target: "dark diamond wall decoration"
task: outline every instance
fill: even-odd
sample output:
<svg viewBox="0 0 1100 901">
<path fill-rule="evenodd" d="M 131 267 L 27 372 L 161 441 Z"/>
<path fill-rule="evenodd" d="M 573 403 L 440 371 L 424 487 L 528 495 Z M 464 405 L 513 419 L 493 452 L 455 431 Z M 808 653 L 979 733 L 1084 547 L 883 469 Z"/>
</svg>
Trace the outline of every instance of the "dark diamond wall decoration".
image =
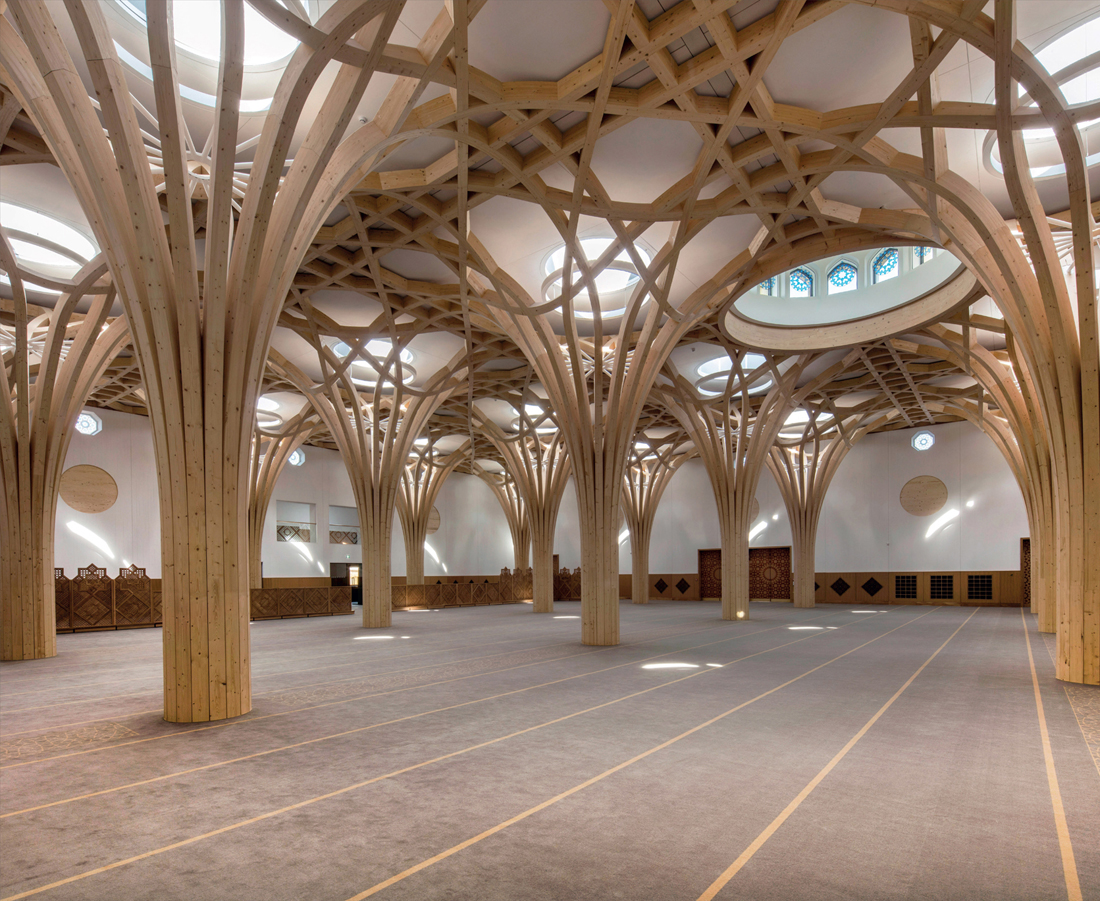
<svg viewBox="0 0 1100 901">
<path fill-rule="evenodd" d="M 815 592 L 819 590 L 820 590 L 820 585 L 815 580 L 814 587 Z"/>
<path fill-rule="evenodd" d="M 869 596 L 873 597 L 882 590 L 883 586 L 875 579 L 871 577 L 861 586 L 863 591 L 865 591 Z"/>
<path fill-rule="evenodd" d="M 851 586 L 842 578 L 838 577 L 830 587 L 833 592 L 839 596 L 843 596 L 848 591 Z"/>
<path fill-rule="evenodd" d="M 683 596 L 690 587 L 690 584 L 682 577 L 675 586 Z"/>
<path fill-rule="evenodd" d="M 664 593 L 668 587 L 667 583 L 662 579 L 660 579 L 656 582 L 654 587 L 658 590 L 659 593 Z"/>
</svg>

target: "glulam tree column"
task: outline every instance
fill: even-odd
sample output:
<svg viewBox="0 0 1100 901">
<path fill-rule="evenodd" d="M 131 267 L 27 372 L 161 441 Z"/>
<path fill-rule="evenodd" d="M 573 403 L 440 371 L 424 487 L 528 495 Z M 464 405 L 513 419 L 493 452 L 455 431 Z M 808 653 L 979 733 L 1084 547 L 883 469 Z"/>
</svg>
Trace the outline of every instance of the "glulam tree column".
<svg viewBox="0 0 1100 901">
<path fill-rule="evenodd" d="M 147 31 L 157 123 L 132 100 L 101 2 L 74 0 L 65 4 L 23 3 L 8 6 L 15 24 L 0 22 L 0 51 L 13 88 L 74 189 L 103 249 L 130 327 L 147 394 L 160 489 L 164 623 L 165 719 L 178 722 L 201 722 L 241 715 L 251 709 L 248 503 L 253 414 L 272 332 L 306 248 L 373 146 L 384 137 L 376 124 L 356 130 L 346 141 L 359 147 L 342 161 L 336 153 L 400 13 L 401 3 L 336 4 L 312 26 L 326 37 L 300 44 L 287 64 L 254 148 L 247 147 L 251 175 L 236 170 L 243 72 L 244 4 L 223 3 L 222 44 L 210 140 L 194 140 L 188 133 L 175 67 L 175 49 L 169 3 L 148 4 Z M 206 167 L 203 253 L 197 251 L 192 164 Z M 75 65 L 52 17 L 66 15 L 85 58 Z M 307 98 L 318 112 L 301 142 L 294 143 Z M 313 90 L 324 70 L 333 72 L 329 89 L 314 98 Z M 351 57 L 341 51 L 356 36 L 367 43 Z M 85 67 L 97 96 L 94 106 L 80 75 Z M 238 207 L 235 195 L 241 181 L 247 181 Z"/>
<path fill-rule="evenodd" d="M 932 325 L 925 330 L 928 342 L 919 344 L 898 339 L 890 341 L 897 348 L 943 359 L 969 372 L 981 387 L 976 397 L 954 396 L 929 399 L 929 407 L 962 416 L 987 434 L 1002 453 L 1019 485 L 1027 513 L 1031 540 L 1031 611 L 1036 614 L 1038 631 L 1052 633 L 1057 631 L 1057 574 L 1051 454 L 1047 435 L 1035 404 L 1036 387 L 1018 354 L 1019 345 L 1008 324 L 983 320 L 979 324 L 987 330 L 999 328 L 1005 332 L 1007 349 L 995 354 L 973 340 L 957 325 Z"/>
<path fill-rule="evenodd" d="M 482 428 L 504 459 L 506 468 L 518 487 L 523 499 L 531 540 L 533 613 L 552 613 L 554 608 L 553 569 L 553 546 L 559 509 L 570 472 L 570 460 L 566 453 L 563 437 L 553 417 L 544 408 L 545 402 L 531 394 L 515 402 L 517 411 L 513 433 L 507 433 L 478 411 Z"/>
<path fill-rule="evenodd" d="M 0 266 L 9 275 L 14 299 L 0 301 L 0 660 L 24 660 L 56 656 L 54 549 L 57 501 L 61 476 L 77 416 L 95 384 L 130 336 L 123 318 L 107 319 L 116 295 L 105 276 L 105 265 L 100 259 L 86 266 L 50 310 L 28 305 L 21 276 L 6 238 L 0 234 Z M 86 314 L 74 312 L 81 303 L 90 305 Z"/>
<path fill-rule="evenodd" d="M 399 493 L 397 497 L 397 510 L 403 533 L 406 558 L 406 585 L 424 585 L 424 563 L 425 543 L 430 525 L 430 519 L 439 491 L 448 477 L 460 463 L 467 459 L 469 442 L 442 459 L 438 456 L 432 439 L 426 436 L 417 439 L 407 463 L 401 473 Z"/>
<path fill-rule="evenodd" d="M 474 462 L 475 474 L 489 486 L 501 507 L 507 521 L 513 543 L 513 551 L 514 571 L 519 572 L 531 566 L 531 538 L 530 523 L 522 493 L 514 478 L 507 470 L 498 473 L 486 469 L 483 464 Z"/>
<path fill-rule="evenodd" d="M 825 417 L 828 425 L 818 425 L 820 416 L 815 414 L 806 423 L 802 434 L 794 444 L 776 444 L 770 449 L 766 463 L 776 482 L 784 502 L 792 534 L 793 566 L 792 600 L 795 607 L 810 608 L 815 607 L 815 555 L 818 524 L 828 487 L 841 463 L 854 443 L 872 430 L 886 423 L 890 414 L 872 414 L 868 417 L 854 417 L 865 422 L 838 423 L 832 416 Z"/>
<path fill-rule="evenodd" d="M 809 357 L 803 356 L 788 363 L 781 372 L 775 361 L 769 361 L 756 369 L 742 368 L 740 354 L 732 347 L 727 349 L 732 363 L 725 390 L 716 397 L 700 397 L 692 384 L 671 370 L 676 389 L 663 392 L 668 406 L 687 432 L 705 466 L 715 494 L 721 538 L 722 560 L 722 618 L 728 620 L 747 620 L 749 616 L 749 568 L 748 553 L 752 506 L 760 476 L 766 464 L 768 453 L 788 415 L 800 398 L 794 391 L 797 380 Z M 770 387 L 764 395 L 754 395 L 753 389 L 770 369 L 772 378 Z"/>
<path fill-rule="evenodd" d="M 307 397 L 338 448 L 350 478 L 359 517 L 362 560 L 363 627 L 388 628 L 392 620 L 391 581 L 391 547 L 392 525 L 401 484 L 416 439 L 426 432 L 429 419 L 466 377 L 468 359 L 463 352 L 429 378 L 421 389 L 408 384 L 411 374 L 399 358 L 406 341 L 392 329 L 396 312 L 389 309 L 378 318 L 391 326 L 385 356 L 376 356 L 366 347 L 371 340 L 381 340 L 370 329 L 344 330 L 345 354 L 338 356 L 333 343 L 317 334 L 315 321 L 309 323 L 288 309 L 282 321 L 313 343 L 322 377 L 317 383 L 273 349 L 269 365 Z"/>
<path fill-rule="evenodd" d="M 632 558 L 632 603 L 637 604 L 649 604 L 649 551 L 655 513 L 665 490 L 678 469 L 691 455 L 684 453 L 675 453 L 679 441 L 652 439 L 642 434 L 637 437 L 624 477 L 622 507 L 630 537 Z M 676 438 L 683 437 L 677 429 Z"/>
<path fill-rule="evenodd" d="M 249 496 L 249 570 L 250 584 L 253 589 L 262 588 L 262 572 L 261 561 L 264 526 L 276 484 L 292 455 L 311 437 L 318 427 L 318 420 L 313 410 L 308 406 L 276 431 L 263 431 L 257 428 L 254 443 L 251 467 L 251 488 Z"/>
</svg>

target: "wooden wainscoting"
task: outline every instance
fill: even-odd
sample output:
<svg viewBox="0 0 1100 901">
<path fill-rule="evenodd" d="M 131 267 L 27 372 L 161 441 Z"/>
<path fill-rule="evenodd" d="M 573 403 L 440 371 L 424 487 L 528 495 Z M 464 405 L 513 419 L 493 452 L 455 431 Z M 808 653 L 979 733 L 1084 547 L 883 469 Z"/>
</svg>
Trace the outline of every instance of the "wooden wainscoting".
<svg viewBox="0 0 1100 901">
<path fill-rule="evenodd" d="M 673 573 L 651 574 L 649 578 L 649 597 L 653 599 L 674 600 L 700 600 L 699 588 L 700 578 L 698 573 Z"/>
<path fill-rule="evenodd" d="M 835 572 L 815 574 L 815 599 L 817 603 L 828 603 L 862 605 L 889 605 L 1019 606 L 1022 602 L 1023 573 L 1008 571 L 966 571 L 960 572 L 939 571 L 935 572 Z"/>
<path fill-rule="evenodd" d="M 393 609 L 405 609 L 415 607 L 437 608 L 479 606 L 521 603 L 532 599 L 532 569 L 512 571 L 506 568 L 496 576 L 456 576 L 427 578 L 423 585 L 407 585 L 405 577 L 393 577 L 391 581 L 391 601 Z"/>
</svg>

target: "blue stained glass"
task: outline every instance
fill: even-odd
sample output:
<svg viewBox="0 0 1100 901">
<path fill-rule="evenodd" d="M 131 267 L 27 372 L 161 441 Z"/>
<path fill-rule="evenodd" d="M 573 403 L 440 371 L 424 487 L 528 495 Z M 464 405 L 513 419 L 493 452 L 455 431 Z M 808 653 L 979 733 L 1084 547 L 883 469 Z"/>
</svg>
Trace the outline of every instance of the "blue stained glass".
<svg viewBox="0 0 1100 901">
<path fill-rule="evenodd" d="M 760 283 L 757 287 L 758 292 L 770 296 L 774 296 L 776 287 L 776 278 L 774 276 Z"/>
<path fill-rule="evenodd" d="M 851 290 L 856 287 L 857 269 L 853 264 L 845 261 L 838 264 L 829 272 L 828 280 L 830 293 Z"/>
<path fill-rule="evenodd" d="M 808 270 L 802 269 L 796 269 L 791 271 L 789 276 L 790 288 L 792 296 L 810 296 L 813 292 L 813 275 Z"/>
<path fill-rule="evenodd" d="M 934 251 L 934 247 L 922 246 L 914 247 L 914 258 L 916 265 L 920 265 L 932 259 Z"/>
<path fill-rule="evenodd" d="M 898 274 L 899 261 L 899 254 L 897 248 L 889 248 L 880 253 L 875 259 L 873 265 L 873 271 L 874 281 L 877 283 L 893 277 Z"/>
</svg>

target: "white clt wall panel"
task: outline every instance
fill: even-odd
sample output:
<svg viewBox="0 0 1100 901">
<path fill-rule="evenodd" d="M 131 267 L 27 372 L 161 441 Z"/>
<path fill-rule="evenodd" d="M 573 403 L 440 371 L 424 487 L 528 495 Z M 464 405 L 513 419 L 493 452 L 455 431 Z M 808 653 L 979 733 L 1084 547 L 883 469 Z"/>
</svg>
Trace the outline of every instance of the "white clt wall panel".
<svg viewBox="0 0 1100 901">
<path fill-rule="evenodd" d="M 817 572 L 867 572 L 1019 570 L 1019 539 L 1029 534 L 1023 499 L 1008 467 L 992 441 L 972 424 L 961 422 L 927 427 L 937 440 L 931 449 L 917 452 L 910 443 L 919 428 L 871 435 L 853 447 L 842 463 L 826 495 L 817 537 L 816 566 Z M 904 483 L 919 475 L 931 475 L 943 481 L 949 496 L 942 510 L 931 516 L 912 516 L 902 508 L 898 498 Z M 953 509 L 959 514 L 929 534 L 930 527 Z"/>
<path fill-rule="evenodd" d="M 161 558 L 159 500 L 151 431 L 148 418 L 104 409 L 96 409 L 104 427 L 97 435 L 87 436 L 77 433 L 73 435 L 63 469 L 83 464 L 95 465 L 109 473 L 118 485 L 118 498 L 112 507 L 101 513 L 89 514 L 76 511 L 59 498 L 57 504 L 54 567 L 63 567 L 68 578 L 75 578 L 78 568 L 92 564 L 107 568 L 109 577 L 117 577 L 119 568 L 132 564 L 145 568 L 150 579 L 161 578 Z M 87 538 L 68 529 L 72 521 L 105 543 L 112 557 Z"/>
<path fill-rule="evenodd" d="M 937 441 L 929 451 L 917 452 L 909 444 L 917 429 L 871 435 L 856 445 L 841 464 L 826 498 L 818 533 L 816 571 L 847 572 L 1018 570 L 1020 538 L 1029 533 L 1019 488 L 993 442 L 967 422 L 929 426 Z M 101 514 L 80 514 L 59 498 L 55 531 L 55 564 L 71 576 L 88 563 L 107 567 L 112 577 L 126 563 L 145 567 L 151 579 L 161 576 L 158 495 L 151 432 L 147 417 L 97 409 L 104 428 L 97 436 L 74 435 L 64 467 L 90 463 L 110 473 L 120 489 L 116 504 Z M 337 452 L 306 446 L 304 465 L 283 469 L 265 523 L 263 549 L 265 577 L 328 576 L 330 562 L 361 562 L 361 547 L 328 543 L 329 505 L 354 508 L 354 499 L 344 465 Z M 513 563 L 510 532 L 502 512 L 487 486 L 474 477 L 455 472 L 444 485 L 436 505 L 441 513 L 441 528 L 428 539 L 442 563 L 425 556 L 426 574 L 443 576 L 442 564 L 453 575 L 490 575 Z M 720 547 L 716 507 L 709 480 L 700 461 L 692 459 L 675 474 L 656 512 L 650 551 L 650 572 L 695 572 L 699 548 Z M 751 540 L 752 547 L 790 545 L 789 523 L 772 476 L 764 471 L 757 492 L 764 529 Z M 314 505 L 317 536 L 307 546 L 311 560 L 290 542 L 276 541 L 276 505 L 278 500 Z M 904 483 L 917 475 L 935 475 L 948 487 L 948 502 L 938 516 L 914 517 L 902 510 L 898 498 Z M 567 485 L 559 513 L 554 549 L 564 567 L 581 565 L 576 490 Z M 394 517 L 390 572 L 400 577 L 406 570 L 400 521 Z M 67 526 L 77 522 L 107 545 L 114 559 Z M 928 528 L 943 512 L 957 508 L 959 516 L 927 538 Z M 620 572 L 632 570 L 628 539 L 620 545 Z"/>
<path fill-rule="evenodd" d="M 427 537 L 427 543 L 439 558 L 438 564 L 431 553 L 425 553 L 424 564 L 425 577 L 493 575 L 514 565 L 513 544 L 507 520 L 492 490 L 477 476 L 453 472 L 442 485 L 435 505 L 440 514 L 440 529 Z"/>
</svg>

